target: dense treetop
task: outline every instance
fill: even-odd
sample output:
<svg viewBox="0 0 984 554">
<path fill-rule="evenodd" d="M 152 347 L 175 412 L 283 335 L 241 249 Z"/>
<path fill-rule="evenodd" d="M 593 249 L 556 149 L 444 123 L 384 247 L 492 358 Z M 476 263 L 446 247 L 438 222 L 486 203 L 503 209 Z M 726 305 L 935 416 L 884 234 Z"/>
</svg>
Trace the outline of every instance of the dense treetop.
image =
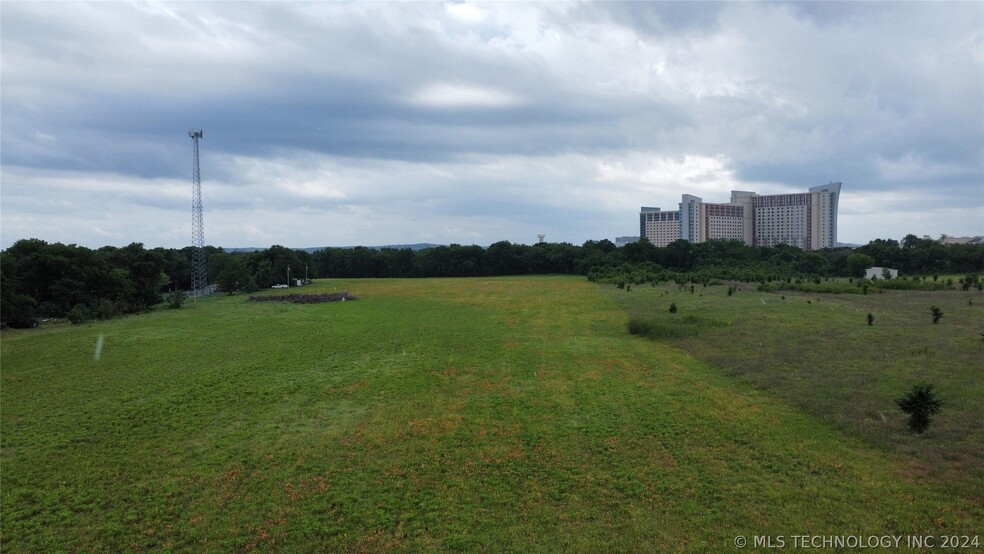
<svg viewBox="0 0 984 554">
<path fill-rule="evenodd" d="M 756 247 L 731 240 L 693 244 L 680 240 L 660 249 L 645 240 L 617 248 L 610 240 L 590 241 L 578 246 L 567 243 L 514 244 L 503 240 L 486 248 L 453 244 L 416 251 L 406 248 L 327 248 L 311 253 L 277 245 L 252 253 L 231 253 L 215 247 L 206 247 L 209 281 L 227 292 L 261 289 L 288 282 L 288 267 L 291 280 L 321 277 L 463 277 L 541 274 L 582 274 L 593 280 L 613 280 L 633 272 L 668 279 L 705 280 L 709 278 L 754 282 L 791 278 L 860 277 L 868 266 L 895 267 L 905 275 L 984 272 L 984 245 L 948 244 L 908 235 L 902 241 L 879 239 L 861 247 L 805 251 L 790 246 Z M 108 246 L 94 250 L 78 246 L 25 238 L 0 253 L 1 316 L 3 324 L 27 321 L 37 317 L 66 317 L 81 321 L 143 311 L 161 302 L 165 292 L 190 289 L 190 249 L 147 249 L 138 242 L 122 248 Z"/>
</svg>

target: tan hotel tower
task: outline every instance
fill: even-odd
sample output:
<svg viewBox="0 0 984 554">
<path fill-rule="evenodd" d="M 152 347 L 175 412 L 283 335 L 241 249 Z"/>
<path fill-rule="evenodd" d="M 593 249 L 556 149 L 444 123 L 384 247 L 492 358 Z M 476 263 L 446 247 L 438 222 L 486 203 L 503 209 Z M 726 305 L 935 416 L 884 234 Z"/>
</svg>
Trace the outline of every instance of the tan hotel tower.
<svg viewBox="0 0 984 554">
<path fill-rule="evenodd" d="M 681 238 L 695 243 L 718 239 L 735 239 L 750 245 L 767 246 L 786 244 L 806 250 L 814 250 L 832 247 L 837 245 L 837 213 L 841 182 L 809 188 L 809 192 L 773 195 L 759 195 L 753 192 L 732 191 L 730 203 L 705 203 L 701 198 L 687 194 L 683 195 L 678 211 L 662 211 L 658 208 L 644 206 L 640 211 L 640 236 L 661 247 Z"/>
</svg>

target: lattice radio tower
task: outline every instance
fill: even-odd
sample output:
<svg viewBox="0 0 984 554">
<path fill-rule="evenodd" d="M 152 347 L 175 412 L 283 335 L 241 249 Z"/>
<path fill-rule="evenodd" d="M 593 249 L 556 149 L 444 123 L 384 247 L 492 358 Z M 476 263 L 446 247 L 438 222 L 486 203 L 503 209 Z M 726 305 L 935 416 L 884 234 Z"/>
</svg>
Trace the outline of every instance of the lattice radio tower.
<svg viewBox="0 0 984 554">
<path fill-rule="evenodd" d="M 192 296 L 196 298 L 204 294 L 207 285 L 206 264 L 204 245 L 203 212 L 199 158 L 199 139 L 203 138 L 202 130 L 191 130 L 188 135 L 193 139 L 194 148 L 193 161 L 193 191 L 192 214 L 192 259 L 191 266 Z"/>
</svg>

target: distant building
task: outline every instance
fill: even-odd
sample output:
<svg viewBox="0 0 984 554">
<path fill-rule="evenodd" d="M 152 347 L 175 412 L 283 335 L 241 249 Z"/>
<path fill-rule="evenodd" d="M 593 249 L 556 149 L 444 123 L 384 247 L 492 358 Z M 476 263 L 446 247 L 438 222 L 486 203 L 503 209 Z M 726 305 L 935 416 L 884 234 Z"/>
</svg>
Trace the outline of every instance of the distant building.
<svg viewBox="0 0 984 554">
<path fill-rule="evenodd" d="M 701 243 L 710 240 L 739 240 L 749 245 L 768 246 L 787 244 L 806 250 L 829 248 L 837 246 L 837 214 L 841 183 L 830 183 L 826 185 L 810 188 L 808 192 L 800 193 L 761 196 L 754 192 L 732 191 L 730 203 L 706 203 L 699 197 L 684 193 L 678 211 L 663 211 L 654 207 L 642 207 L 640 211 L 640 236 L 645 237 L 656 246 L 664 246 L 681 238 L 693 243 Z"/>
<path fill-rule="evenodd" d="M 641 239 L 639 236 L 624 236 L 622 237 L 616 237 L 615 242 L 616 247 L 621 247 L 627 244 L 637 242 Z"/>
<path fill-rule="evenodd" d="M 662 211 L 658 208 L 652 207 L 642 207 L 640 211 L 640 237 L 644 237 L 655 246 L 663 247 L 681 238 L 680 211 Z"/>
<path fill-rule="evenodd" d="M 977 245 L 984 244 L 984 236 L 962 237 L 953 237 L 944 235 L 939 241 L 943 244 L 973 244 Z M 928 236 L 923 238 L 929 238 Z"/>
<path fill-rule="evenodd" d="M 871 280 L 872 279 L 886 279 L 886 271 L 889 278 L 894 279 L 898 278 L 898 269 L 885 268 L 881 267 L 872 267 L 865 270 L 865 279 Z"/>
</svg>

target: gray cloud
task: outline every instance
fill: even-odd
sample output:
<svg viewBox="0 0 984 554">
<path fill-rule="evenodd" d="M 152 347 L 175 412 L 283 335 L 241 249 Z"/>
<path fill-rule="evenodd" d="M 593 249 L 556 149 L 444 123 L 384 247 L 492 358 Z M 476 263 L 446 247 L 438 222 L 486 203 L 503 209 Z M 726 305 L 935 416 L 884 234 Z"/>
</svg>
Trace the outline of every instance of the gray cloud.
<svg viewBox="0 0 984 554">
<path fill-rule="evenodd" d="M 845 213 L 868 213 L 846 201 L 871 202 L 877 193 L 892 193 L 897 212 L 926 211 L 914 229 L 895 215 L 842 218 L 841 238 L 859 242 L 887 234 L 982 234 L 981 217 L 955 218 L 953 209 L 984 216 L 984 5 L 977 3 L 631 3 L 525 4 L 254 3 L 238 4 L 3 4 L 0 25 L 0 161 L 2 173 L 2 247 L 27 236 L 100 245 L 108 240 L 184 246 L 190 157 L 189 127 L 205 129 L 202 155 L 209 243 L 237 246 L 262 240 L 289 245 L 529 240 L 533 228 L 554 240 L 579 241 L 631 233 L 639 204 L 673 207 L 685 191 L 724 201 L 729 187 L 764 191 L 797 190 L 836 179 L 845 183 Z M 398 225 L 378 226 L 360 220 L 396 209 Z M 61 208 L 50 200 L 52 192 L 81 206 Z M 131 230 L 124 224 L 141 211 L 146 215 Z M 173 196 L 154 196 L 163 183 Z"/>
</svg>

